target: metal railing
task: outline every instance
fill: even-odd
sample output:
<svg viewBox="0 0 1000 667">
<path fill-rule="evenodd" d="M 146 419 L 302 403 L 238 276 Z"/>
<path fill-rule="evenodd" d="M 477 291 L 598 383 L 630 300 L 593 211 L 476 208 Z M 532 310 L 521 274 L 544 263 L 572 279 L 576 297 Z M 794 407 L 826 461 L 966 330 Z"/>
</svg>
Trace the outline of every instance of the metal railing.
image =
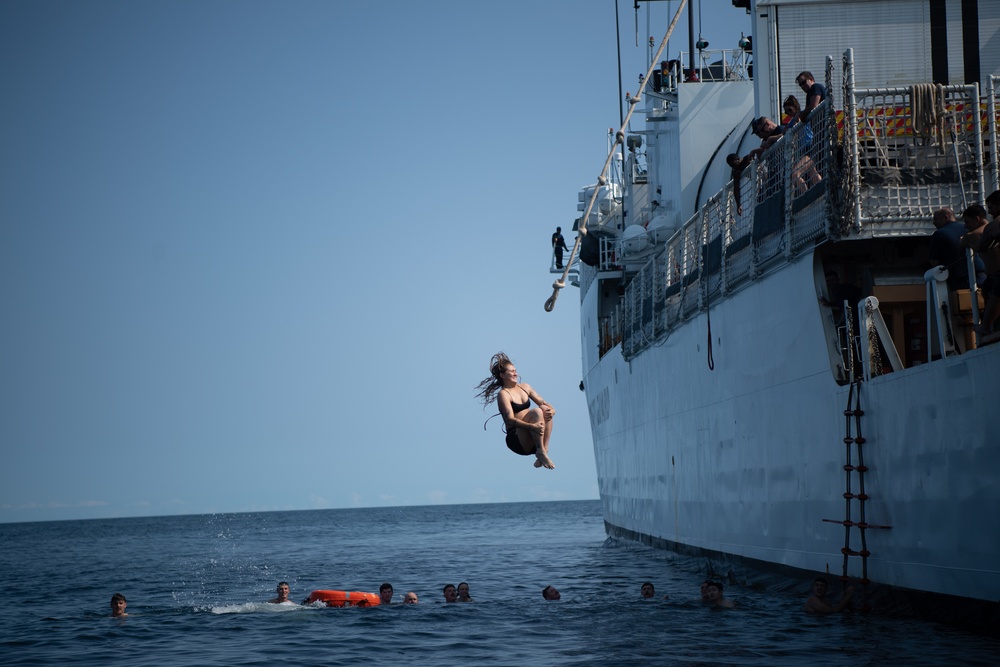
<svg viewBox="0 0 1000 667">
<path fill-rule="evenodd" d="M 752 54 L 742 49 L 705 49 L 697 51 L 697 65 L 695 69 L 699 82 L 746 81 L 751 79 Z M 653 87 L 647 93 L 660 94 L 675 93 L 679 85 L 686 83 L 690 68 L 689 52 L 681 51 L 675 60 L 665 61 L 666 66 L 654 73 Z"/>
<path fill-rule="evenodd" d="M 721 298 L 766 271 L 771 265 L 789 258 L 827 232 L 829 198 L 824 195 L 837 176 L 833 156 L 835 125 L 832 108 L 826 101 L 814 110 L 806 123 L 798 123 L 742 173 L 740 205 L 734 199 L 732 182 L 710 199 L 701 210 L 681 227 L 632 279 L 621 301 L 623 354 L 629 359 L 716 299 Z"/>
<path fill-rule="evenodd" d="M 620 334 L 623 356 L 631 358 L 668 335 L 674 328 L 700 310 L 816 244 L 818 240 L 861 236 L 924 235 L 932 229 L 932 214 L 938 208 L 984 201 L 988 187 L 996 187 L 997 159 L 992 147 L 997 145 L 996 77 L 991 78 L 988 99 L 978 100 L 976 86 L 945 86 L 931 90 L 915 88 L 853 89 L 852 64 L 849 53 L 845 55 L 846 111 L 836 112 L 829 99 L 812 112 L 807 122 L 797 124 L 741 174 L 741 213 L 734 199 L 732 181 L 716 194 L 665 243 L 632 277 L 607 328 Z M 600 270 L 619 270 L 620 250 L 604 241 L 600 259 Z M 984 171 L 983 144 L 990 146 L 991 185 Z M 929 104 L 933 104 L 930 125 L 916 117 Z M 988 127 L 984 142 L 982 115 L 987 115 Z"/>
<path fill-rule="evenodd" d="M 916 222 L 930 223 L 935 210 L 943 207 L 964 208 L 974 203 L 983 203 L 986 195 L 984 191 L 982 115 L 977 85 L 957 86 L 915 86 L 904 88 L 853 88 L 853 57 L 849 50 L 845 57 L 846 107 L 843 120 L 845 146 L 852 170 L 848 180 L 854 230 L 867 228 L 875 235 L 886 235 L 914 231 Z"/>
</svg>

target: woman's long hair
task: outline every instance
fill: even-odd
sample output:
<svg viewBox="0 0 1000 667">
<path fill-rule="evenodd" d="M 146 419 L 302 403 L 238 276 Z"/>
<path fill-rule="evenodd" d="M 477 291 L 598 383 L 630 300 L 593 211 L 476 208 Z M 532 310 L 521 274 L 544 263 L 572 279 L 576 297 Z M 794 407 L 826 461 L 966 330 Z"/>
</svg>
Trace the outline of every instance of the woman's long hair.
<svg viewBox="0 0 1000 667">
<path fill-rule="evenodd" d="M 784 111 L 786 107 L 793 107 L 794 109 L 793 115 L 797 116 L 801 111 L 801 107 L 799 102 L 794 95 L 789 95 L 785 100 L 783 104 L 782 109 Z"/>
<path fill-rule="evenodd" d="M 508 356 L 502 352 L 498 352 L 491 357 L 490 366 L 490 376 L 481 381 L 477 388 L 476 397 L 482 401 L 484 408 L 493 402 L 497 394 L 503 387 L 502 374 L 512 363 Z"/>
</svg>

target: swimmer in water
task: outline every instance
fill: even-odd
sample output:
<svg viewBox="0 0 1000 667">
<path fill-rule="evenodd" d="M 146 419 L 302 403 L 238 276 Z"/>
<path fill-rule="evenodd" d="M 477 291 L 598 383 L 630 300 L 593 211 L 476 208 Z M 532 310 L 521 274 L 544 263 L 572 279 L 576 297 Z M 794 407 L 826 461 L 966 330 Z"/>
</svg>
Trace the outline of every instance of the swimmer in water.
<svg viewBox="0 0 1000 667">
<path fill-rule="evenodd" d="M 290 588 L 288 583 L 284 581 L 278 583 L 276 589 L 277 597 L 274 598 L 268 601 L 269 603 L 278 604 L 288 603 L 295 604 L 292 600 L 289 599 Z"/>
<path fill-rule="evenodd" d="M 733 608 L 736 604 L 730 600 L 725 598 L 723 594 L 723 584 L 711 581 L 706 584 L 706 592 L 708 603 L 716 607 L 723 608 Z"/>
<path fill-rule="evenodd" d="M 472 602 L 475 600 L 469 596 L 469 584 L 465 582 L 460 582 L 457 587 L 457 593 L 458 595 L 457 602 Z"/>
<path fill-rule="evenodd" d="M 111 599 L 110 605 L 111 609 L 111 616 L 117 618 L 121 618 L 129 616 L 126 612 L 127 602 L 125 596 L 120 593 L 115 593 Z"/>
<path fill-rule="evenodd" d="M 831 605 L 827 598 L 828 587 L 828 583 L 826 579 L 822 577 L 817 577 L 814 581 L 812 587 L 812 594 L 807 600 L 804 606 L 804 611 L 811 614 L 818 615 L 824 615 L 836 613 L 843 611 L 849 604 L 854 594 L 855 590 L 853 586 L 847 587 L 840 601 L 835 605 Z"/>
</svg>

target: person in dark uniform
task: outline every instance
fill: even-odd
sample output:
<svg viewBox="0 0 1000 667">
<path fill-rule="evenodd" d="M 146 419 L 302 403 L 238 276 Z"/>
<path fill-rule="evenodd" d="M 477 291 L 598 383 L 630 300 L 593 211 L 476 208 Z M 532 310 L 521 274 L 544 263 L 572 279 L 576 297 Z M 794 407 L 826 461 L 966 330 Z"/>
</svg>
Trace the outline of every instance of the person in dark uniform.
<svg viewBox="0 0 1000 667">
<path fill-rule="evenodd" d="M 568 250 L 564 238 L 561 233 L 561 227 L 557 227 L 556 231 L 552 236 L 552 245 L 554 249 L 557 269 L 563 269 L 563 252 Z"/>
<path fill-rule="evenodd" d="M 942 208 L 933 213 L 933 221 L 936 231 L 931 235 L 928 250 L 928 257 L 931 264 L 943 266 L 949 271 L 948 286 L 950 290 L 969 289 L 968 263 L 961 240 L 966 231 L 964 223 L 956 220 L 954 212 L 949 208 Z M 976 283 L 981 286 L 985 278 L 985 265 L 977 254 L 974 259 L 974 265 L 976 272 Z"/>
</svg>

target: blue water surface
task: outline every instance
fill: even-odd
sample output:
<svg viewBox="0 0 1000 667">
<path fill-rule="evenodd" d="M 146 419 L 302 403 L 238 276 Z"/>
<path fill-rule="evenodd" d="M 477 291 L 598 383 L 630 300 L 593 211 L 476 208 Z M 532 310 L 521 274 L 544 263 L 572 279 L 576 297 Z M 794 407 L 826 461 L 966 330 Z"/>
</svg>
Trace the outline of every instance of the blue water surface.
<svg viewBox="0 0 1000 667">
<path fill-rule="evenodd" d="M 727 586 L 726 596 L 738 602 L 734 610 L 709 609 L 698 601 L 698 586 L 706 574 L 697 561 L 605 540 L 599 501 L 303 511 L 55 522 L 0 525 L 0 569 L 10 592 L 0 610 L 0 665 L 120 664 L 139 665 L 401 665 L 602 665 L 994 665 L 1000 652 L 1000 642 L 950 626 L 874 613 L 815 618 L 801 612 L 808 588 Z M 289 581 L 295 601 L 316 589 L 375 591 L 384 580 L 394 584 L 397 603 L 411 589 L 421 598 L 417 605 L 337 609 L 266 604 L 279 580 Z M 476 603 L 443 605 L 441 587 L 467 580 Z M 109 601 L 115 591 L 127 595 L 129 617 L 120 620 L 109 618 Z M 670 600 L 639 600 L 639 584 L 648 579 Z M 539 592 L 550 583 L 562 592 L 562 601 L 546 603 Z"/>
</svg>

